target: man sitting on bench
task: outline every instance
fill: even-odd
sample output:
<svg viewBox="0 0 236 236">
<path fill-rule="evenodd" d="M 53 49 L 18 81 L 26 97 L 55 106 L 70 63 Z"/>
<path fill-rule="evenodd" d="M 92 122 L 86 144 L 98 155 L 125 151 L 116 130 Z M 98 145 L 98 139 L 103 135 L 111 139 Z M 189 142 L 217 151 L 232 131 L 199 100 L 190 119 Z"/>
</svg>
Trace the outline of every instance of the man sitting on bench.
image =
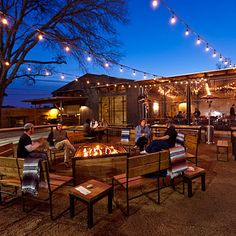
<svg viewBox="0 0 236 236">
<path fill-rule="evenodd" d="M 55 130 L 49 134 L 47 141 L 48 141 L 50 145 L 53 145 L 54 143 L 55 148 L 59 150 L 64 150 L 64 162 L 66 167 L 69 167 L 69 159 L 70 155 L 74 155 L 76 151 L 76 150 L 72 144 L 70 142 L 67 137 L 67 134 L 65 130 L 63 130 L 63 126 L 62 123 L 58 123 L 57 126 L 56 130 Z"/>
<path fill-rule="evenodd" d="M 42 160 L 47 160 L 47 153 L 42 151 L 38 151 L 36 150 L 44 145 L 45 145 L 45 141 L 43 137 L 41 137 L 38 141 L 32 142 L 32 140 L 30 136 L 34 133 L 34 125 L 31 123 L 26 123 L 24 126 L 24 132 L 22 136 L 20 137 L 17 149 L 17 157 L 20 158 L 39 158 Z"/>
</svg>

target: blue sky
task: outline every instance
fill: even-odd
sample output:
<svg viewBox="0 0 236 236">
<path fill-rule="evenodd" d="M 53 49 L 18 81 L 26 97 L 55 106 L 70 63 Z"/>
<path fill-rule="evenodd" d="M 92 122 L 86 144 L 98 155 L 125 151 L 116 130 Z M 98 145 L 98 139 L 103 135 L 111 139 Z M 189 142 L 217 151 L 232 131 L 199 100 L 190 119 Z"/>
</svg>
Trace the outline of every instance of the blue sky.
<svg viewBox="0 0 236 236">
<path fill-rule="evenodd" d="M 195 43 L 197 37 L 190 33 L 188 37 L 184 36 L 185 27 L 179 20 L 174 26 L 169 24 L 169 20 L 171 16 L 170 12 L 161 4 L 154 11 L 150 6 L 150 0 L 128 0 L 129 14 L 129 21 L 128 25 L 118 26 L 119 39 L 123 44 L 120 50 L 124 56 L 119 63 L 141 70 L 163 76 L 168 76 L 216 69 L 216 64 L 219 58 L 212 58 L 212 52 L 205 53 L 205 43 L 197 46 Z M 235 65 L 236 63 L 236 33 L 235 29 L 236 21 L 235 15 L 236 9 L 236 0 L 230 0 L 221 1 L 217 0 L 200 0 L 196 1 L 188 0 L 165 0 L 168 6 L 203 38 L 220 53 L 226 57 L 230 57 Z M 5 105 L 14 105 L 20 107 L 27 106 L 30 104 L 20 103 L 21 100 L 26 99 L 50 97 L 52 91 L 64 85 L 66 81 L 74 80 L 75 76 L 67 76 L 64 81 L 60 81 L 59 75 L 50 77 L 41 78 L 34 85 L 30 85 L 24 80 L 14 82 L 8 89 L 8 97 L 5 98 Z M 140 80 L 143 79 L 143 74 L 137 73 L 135 77 L 132 75 L 132 71 L 119 72 L 119 67 L 113 66 L 114 68 L 104 69 L 88 63 L 88 73 L 92 73 L 105 74 L 118 77 Z M 75 75 L 82 75 L 85 73 L 80 70 L 76 62 L 68 58 L 68 65 L 62 65 L 58 67 L 58 71 L 66 72 Z M 42 54 L 49 59 L 52 57 L 51 52 Z M 49 80 L 53 82 L 46 82 Z"/>
</svg>

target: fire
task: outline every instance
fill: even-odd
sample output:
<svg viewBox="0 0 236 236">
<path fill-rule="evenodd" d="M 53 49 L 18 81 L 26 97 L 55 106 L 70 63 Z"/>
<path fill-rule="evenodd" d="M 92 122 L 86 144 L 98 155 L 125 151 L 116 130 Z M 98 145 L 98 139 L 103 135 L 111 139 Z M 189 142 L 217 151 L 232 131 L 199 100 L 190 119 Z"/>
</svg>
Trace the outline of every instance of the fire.
<svg viewBox="0 0 236 236">
<path fill-rule="evenodd" d="M 76 155 L 77 156 L 84 157 L 99 156 L 103 156 L 112 154 L 116 154 L 126 152 L 124 148 L 118 146 L 116 147 L 112 146 L 114 145 L 96 144 L 86 144 L 77 150 Z"/>
</svg>

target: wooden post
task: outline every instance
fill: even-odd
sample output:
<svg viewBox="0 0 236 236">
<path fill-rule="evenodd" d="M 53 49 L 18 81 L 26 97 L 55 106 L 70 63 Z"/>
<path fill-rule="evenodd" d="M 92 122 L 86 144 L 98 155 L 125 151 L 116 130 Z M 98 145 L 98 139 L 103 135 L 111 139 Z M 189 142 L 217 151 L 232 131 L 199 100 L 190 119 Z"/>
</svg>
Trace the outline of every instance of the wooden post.
<svg viewBox="0 0 236 236">
<path fill-rule="evenodd" d="M 188 83 L 187 86 L 186 98 L 187 104 L 187 124 L 190 125 L 191 117 L 191 94 L 190 87 L 190 83 Z"/>
</svg>

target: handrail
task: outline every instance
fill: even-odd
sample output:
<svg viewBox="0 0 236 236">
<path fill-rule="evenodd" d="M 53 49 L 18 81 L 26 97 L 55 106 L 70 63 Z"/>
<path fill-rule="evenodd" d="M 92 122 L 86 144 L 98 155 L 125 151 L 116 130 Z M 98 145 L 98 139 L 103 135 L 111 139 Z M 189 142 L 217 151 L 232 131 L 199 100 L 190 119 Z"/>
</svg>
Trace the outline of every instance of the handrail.
<svg viewBox="0 0 236 236">
<path fill-rule="evenodd" d="M 11 128 L 0 128 L 0 132 L 5 132 L 18 131 L 22 131 L 25 129 L 22 127 L 15 127 Z M 38 125 L 34 126 L 34 129 L 40 129 L 47 128 L 51 128 L 51 131 L 54 129 L 52 128 L 57 126 L 54 124 L 50 124 L 48 125 Z"/>
</svg>

